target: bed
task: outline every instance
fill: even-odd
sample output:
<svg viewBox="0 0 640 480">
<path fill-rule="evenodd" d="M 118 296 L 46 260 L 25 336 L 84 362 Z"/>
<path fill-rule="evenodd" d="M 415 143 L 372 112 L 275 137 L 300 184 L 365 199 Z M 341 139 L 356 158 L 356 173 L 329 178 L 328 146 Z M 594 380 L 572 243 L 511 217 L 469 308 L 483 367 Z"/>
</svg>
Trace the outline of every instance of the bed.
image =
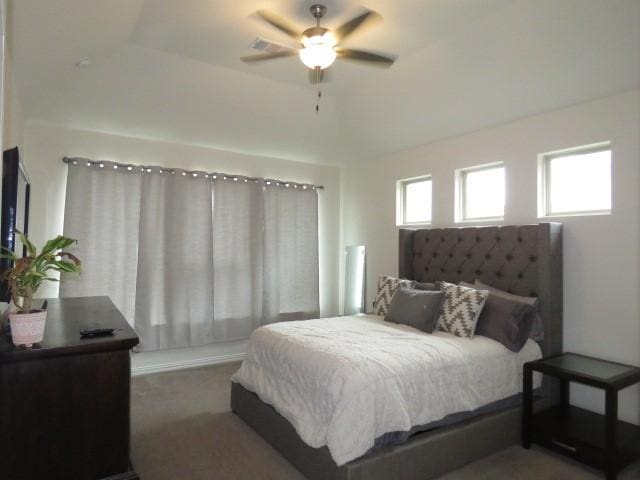
<svg viewBox="0 0 640 480">
<path fill-rule="evenodd" d="M 468 345 L 459 346 L 459 340 L 435 337 L 429 345 L 409 327 L 392 326 L 376 317 L 324 319 L 303 322 L 306 334 L 299 338 L 317 339 L 306 345 L 293 335 L 302 325 L 282 323 L 254 333 L 265 337 L 260 343 L 273 346 L 257 353 L 248 351 L 247 356 L 258 360 L 253 363 L 288 370 L 283 378 L 299 376 L 293 388 L 285 384 L 257 385 L 269 381 L 270 376 L 246 367 L 232 384 L 231 409 L 310 479 L 345 480 L 390 478 L 408 480 L 433 478 L 517 442 L 520 430 L 520 402 L 495 402 L 489 393 L 502 385 L 505 390 L 497 394 L 502 400 L 517 392 L 522 363 L 541 354 L 545 356 L 560 353 L 562 348 L 562 251 L 561 228 L 560 224 L 542 223 L 536 225 L 399 230 L 399 276 L 423 282 L 442 280 L 454 283 L 478 279 L 503 290 L 525 296 L 537 296 L 546 336 L 539 344 L 526 345 L 521 356 L 511 356 L 507 366 L 489 340 L 474 340 L 473 346 L 486 358 L 482 363 L 500 365 L 501 379 L 483 396 L 475 386 L 469 395 L 433 397 L 432 392 L 444 392 L 443 377 L 436 368 L 428 369 L 423 380 L 429 388 L 416 391 L 415 412 L 410 412 L 411 422 L 405 423 L 394 408 L 394 390 L 405 388 L 403 397 L 414 382 L 398 383 L 399 372 L 408 372 L 412 362 L 441 362 L 434 352 L 454 359 L 464 372 L 467 382 L 478 376 Z M 357 398 L 363 408 L 352 409 L 342 422 L 338 419 L 323 432 L 323 424 L 305 417 L 300 405 L 308 405 L 316 417 L 323 418 L 323 399 L 331 400 L 336 385 L 349 389 L 368 377 L 376 388 Z M 539 391 L 538 408 L 559 401 L 559 386 L 546 378 Z M 334 348 L 348 353 L 350 369 L 340 369 L 330 361 L 336 354 L 317 347 L 334 335 Z M 407 433 L 404 443 L 386 446 L 383 442 L 370 449 L 372 438 L 381 439 L 380 433 L 396 430 Z M 389 407 L 381 431 L 367 431 L 367 412 Z M 377 357 L 375 352 L 390 338 L 409 346 L 406 354 L 392 351 L 392 357 Z M 456 416 L 448 422 L 435 422 L 450 413 L 467 410 L 475 412 L 472 417 Z M 451 411 L 438 411 L 433 406 L 443 401 L 458 403 Z M 410 427 L 416 419 L 422 420 L 427 431 L 414 431 Z M 359 348 L 347 349 L 349 342 L 359 334 Z M 257 386 L 263 399 L 239 383 Z M 351 436 L 349 430 L 363 427 L 363 431 Z M 324 377 L 318 374 L 320 365 L 327 367 Z M 398 357 L 395 371 L 390 359 Z M 420 408 L 420 398 L 429 408 Z M 363 415 L 362 422 L 357 419 L 358 411 Z M 384 365 L 378 369 L 370 367 L 375 364 Z M 368 409 L 366 401 L 376 403 Z M 350 440 L 341 446 L 342 437 Z M 495 407 L 482 410 L 487 404 Z M 279 414 L 270 404 L 278 406 Z"/>
</svg>

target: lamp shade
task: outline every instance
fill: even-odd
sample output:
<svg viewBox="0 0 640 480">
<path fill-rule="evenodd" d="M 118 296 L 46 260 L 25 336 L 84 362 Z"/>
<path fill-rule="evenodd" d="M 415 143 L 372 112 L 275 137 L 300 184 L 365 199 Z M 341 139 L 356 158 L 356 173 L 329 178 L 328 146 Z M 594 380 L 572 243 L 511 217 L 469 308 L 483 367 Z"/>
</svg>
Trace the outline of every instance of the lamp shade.
<svg viewBox="0 0 640 480">
<path fill-rule="evenodd" d="M 304 65 L 312 69 L 319 68 L 324 69 L 330 66 L 336 60 L 336 53 L 334 49 L 335 41 L 328 32 L 323 35 L 317 35 L 303 39 L 304 48 L 299 51 L 300 58 Z"/>
</svg>

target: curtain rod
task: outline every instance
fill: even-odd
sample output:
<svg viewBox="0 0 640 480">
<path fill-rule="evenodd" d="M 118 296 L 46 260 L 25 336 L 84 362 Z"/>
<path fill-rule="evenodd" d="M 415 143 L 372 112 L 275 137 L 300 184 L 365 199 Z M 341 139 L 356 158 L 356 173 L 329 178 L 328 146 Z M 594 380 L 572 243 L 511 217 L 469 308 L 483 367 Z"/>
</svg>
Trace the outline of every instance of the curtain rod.
<svg viewBox="0 0 640 480">
<path fill-rule="evenodd" d="M 156 169 L 160 173 L 170 173 L 175 174 L 176 171 L 182 172 L 183 175 L 196 177 L 202 175 L 206 178 L 239 181 L 241 180 L 246 182 L 251 181 L 257 182 L 262 181 L 267 185 L 275 184 L 277 186 L 310 188 L 316 190 L 323 190 L 325 186 L 269 178 L 255 177 L 217 172 L 208 172 L 197 170 L 187 170 L 179 168 L 164 167 L 149 165 L 126 164 L 112 161 L 98 161 L 77 157 L 72 158 L 68 157 L 62 157 L 63 163 L 76 165 L 79 163 L 85 163 L 89 166 L 96 166 L 103 168 L 107 165 L 115 169 L 121 168 L 130 171 L 152 172 Z"/>
</svg>

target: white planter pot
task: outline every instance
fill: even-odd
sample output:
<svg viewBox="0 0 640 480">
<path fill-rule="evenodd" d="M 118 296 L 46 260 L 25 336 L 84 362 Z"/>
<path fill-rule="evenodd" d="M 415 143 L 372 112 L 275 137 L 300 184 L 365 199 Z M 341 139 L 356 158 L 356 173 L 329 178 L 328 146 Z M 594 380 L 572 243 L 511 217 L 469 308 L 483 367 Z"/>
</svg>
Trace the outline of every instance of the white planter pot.
<svg viewBox="0 0 640 480">
<path fill-rule="evenodd" d="M 43 339 L 44 332 L 47 315 L 47 310 L 41 310 L 30 313 L 10 313 L 9 318 L 13 343 L 17 346 L 22 345 L 29 347 L 36 343 L 40 343 Z"/>
</svg>

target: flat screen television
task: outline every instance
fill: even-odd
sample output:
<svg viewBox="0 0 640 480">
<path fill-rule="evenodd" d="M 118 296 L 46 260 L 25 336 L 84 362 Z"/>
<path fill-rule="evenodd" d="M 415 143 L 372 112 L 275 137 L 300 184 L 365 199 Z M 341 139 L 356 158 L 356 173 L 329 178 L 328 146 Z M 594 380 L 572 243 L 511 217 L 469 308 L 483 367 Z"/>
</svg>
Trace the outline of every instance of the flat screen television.
<svg viewBox="0 0 640 480">
<path fill-rule="evenodd" d="M 18 147 L 3 151 L 2 189 L 2 197 L 0 227 L 0 246 L 10 250 L 20 256 L 26 256 L 26 246 L 22 244 L 16 230 L 28 235 L 29 211 L 30 183 L 23 164 L 20 159 Z M 9 302 L 10 297 L 7 281 L 2 281 L 0 285 L 0 301 Z M 12 260 L 2 258 L 0 262 L 0 273 L 12 267 Z"/>
</svg>

